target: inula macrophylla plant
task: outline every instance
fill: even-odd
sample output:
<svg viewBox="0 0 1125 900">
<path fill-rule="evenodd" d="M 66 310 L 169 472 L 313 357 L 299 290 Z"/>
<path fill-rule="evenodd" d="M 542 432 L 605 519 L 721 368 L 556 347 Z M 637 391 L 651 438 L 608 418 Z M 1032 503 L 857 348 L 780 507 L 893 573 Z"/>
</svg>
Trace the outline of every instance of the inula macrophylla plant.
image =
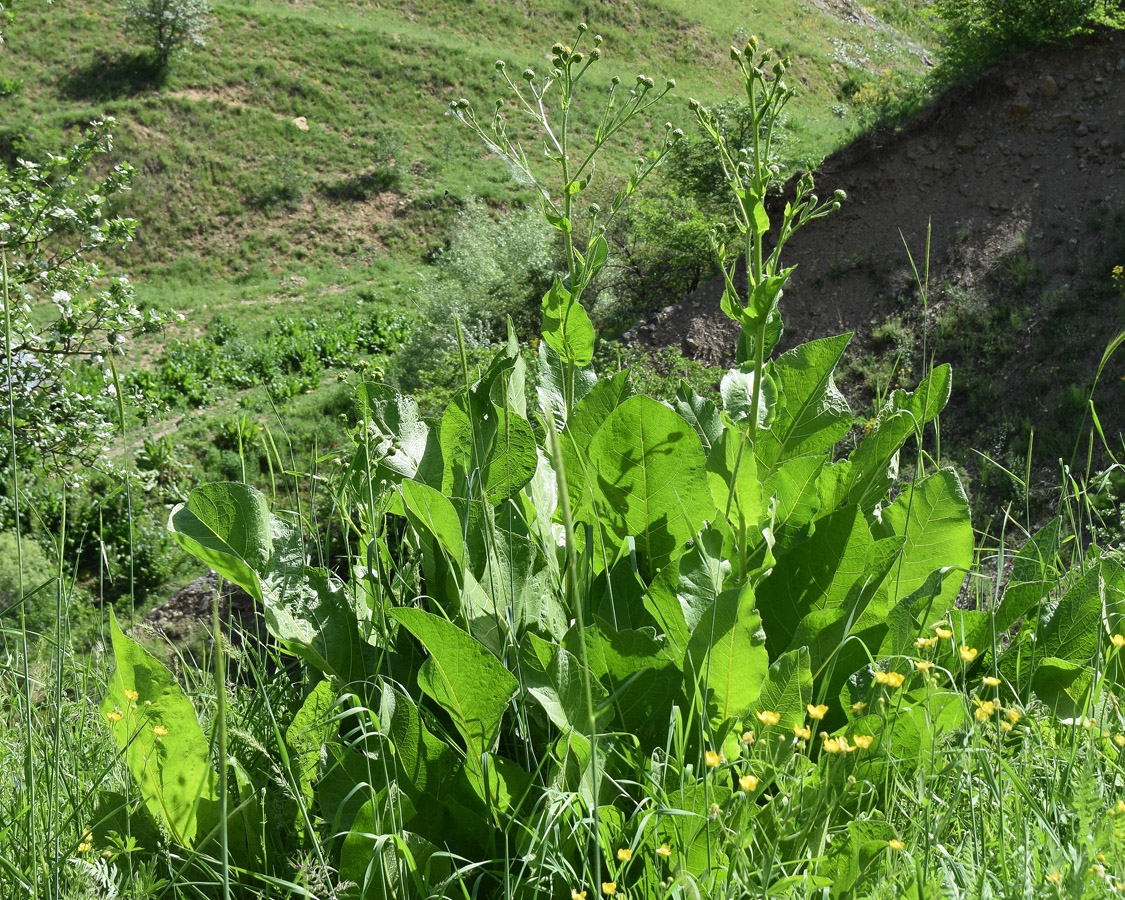
<svg viewBox="0 0 1125 900">
<path fill-rule="evenodd" d="M 313 849 L 356 897 L 411 896 L 758 896 L 797 888 L 857 897 L 878 860 L 905 847 L 883 812 L 893 793 L 955 736 L 976 728 L 1012 733 L 1031 694 L 1092 710 L 1108 672 L 1097 665 L 1106 623 L 1117 629 L 1125 580 L 1117 562 L 1093 558 L 1080 578 L 1069 578 L 1055 565 L 1052 532 L 1042 532 L 1018 555 L 1008 592 L 987 610 L 959 611 L 954 604 L 974 551 L 968 505 L 956 475 L 929 448 L 928 431 L 950 394 L 950 369 L 934 367 L 913 392 L 894 391 L 850 453 L 838 449 L 853 419 L 832 375 L 850 336 L 817 339 L 775 356 L 781 324 L 782 246 L 795 230 L 843 200 L 818 201 L 806 175 L 776 222 L 764 202 L 778 174 L 767 164 L 769 142 L 788 92 L 781 79 L 787 65 L 752 41 L 733 56 L 760 128 L 746 151 L 716 144 L 740 212 L 735 228 L 747 260 L 748 292 L 744 301 L 728 259 L 724 310 L 743 326 L 738 358 L 714 400 L 683 387 L 671 407 L 635 393 L 627 371 L 599 377 L 590 365 L 595 336 L 579 301 L 608 251 L 599 230 L 663 151 L 659 148 L 606 213 L 577 209 L 596 154 L 625 121 L 647 109 L 654 86 L 643 78 L 620 104 L 612 82 L 602 124 L 583 152 L 567 128 L 576 86 L 597 56 L 556 44 L 551 76 L 506 82 L 543 133 L 562 185 L 548 191 L 501 118 L 483 129 L 464 100 L 452 110 L 539 187 L 545 215 L 566 238 L 568 269 L 546 296 L 535 409 L 528 408 L 525 365 L 514 336 L 463 387 L 438 420 L 424 420 L 413 400 L 373 381 L 357 386 L 358 428 L 338 496 L 355 551 L 347 579 L 307 563 L 299 519 L 269 510 L 262 495 L 244 484 L 214 484 L 198 489 L 171 514 L 169 529 L 183 548 L 253 595 L 274 638 L 299 664 L 311 689 L 284 733 L 278 772 L 234 771 L 228 797 L 205 755 L 192 717 L 181 718 L 183 754 L 162 754 L 161 715 L 182 703 L 173 683 L 116 631 L 117 674 L 103 708 L 150 810 L 172 841 L 208 855 L 218 830 L 247 880 L 292 877 L 269 841 Z M 272 832 L 252 801 L 271 781 L 287 785 Z M 161 688 L 150 709 L 129 706 L 143 681 Z M 1023 617 L 1026 626 L 1006 650 L 998 638 Z M 910 453 L 914 479 L 899 476 L 901 454 Z M 702 129 L 714 135 L 706 109 L 692 104 Z"/>
</svg>

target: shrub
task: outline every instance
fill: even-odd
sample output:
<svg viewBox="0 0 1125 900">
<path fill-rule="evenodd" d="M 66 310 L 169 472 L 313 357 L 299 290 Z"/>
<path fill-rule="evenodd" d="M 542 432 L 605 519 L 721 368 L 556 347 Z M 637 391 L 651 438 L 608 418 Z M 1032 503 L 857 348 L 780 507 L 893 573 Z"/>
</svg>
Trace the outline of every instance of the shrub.
<svg viewBox="0 0 1125 900">
<path fill-rule="evenodd" d="M 42 632 L 50 623 L 54 609 L 54 591 L 42 589 L 55 578 L 55 569 L 37 543 L 26 537 L 17 538 L 16 532 L 4 531 L 0 533 L 0 621 L 18 626 L 20 619 L 18 604 L 23 596 L 28 632 Z M 22 551 L 22 580 L 19 552 Z"/>
<path fill-rule="evenodd" d="M 136 34 L 151 47 L 158 66 L 165 67 L 173 53 L 188 45 L 205 46 L 203 35 L 210 23 L 210 4 L 205 0 L 128 0 L 124 6 L 126 31 Z"/>
</svg>

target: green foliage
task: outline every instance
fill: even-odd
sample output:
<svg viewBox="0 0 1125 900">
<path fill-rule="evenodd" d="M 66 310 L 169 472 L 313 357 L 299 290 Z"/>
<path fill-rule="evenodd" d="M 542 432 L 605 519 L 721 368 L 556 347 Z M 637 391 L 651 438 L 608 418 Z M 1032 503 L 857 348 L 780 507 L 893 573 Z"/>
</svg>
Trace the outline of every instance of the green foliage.
<svg viewBox="0 0 1125 900">
<path fill-rule="evenodd" d="M 210 24 L 210 3 L 206 0 L 127 0 L 124 6 L 125 19 L 124 24 L 126 31 L 136 35 L 151 48 L 158 67 L 165 68 L 174 53 L 184 48 L 205 46 L 205 41 L 203 36 Z"/>
<path fill-rule="evenodd" d="M 28 537 L 21 537 L 18 542 L 15 532 L 1 531 L 0 536 L 0 618 L 7 627 L 18 627 L 20 620 L 19 603 L 23 602 L 28 631 L 38 634 L 47 633 L 55 617 L 55 584 L 58 568 L 52 564 L 40 546 Z"/>
<path fill-rule="evenodd" d="M 1119 4 L 1110 0 L 973 0 L 938 0 L 935 9 L 943 24 L 944 57 L 942 63 L 946 76 L 963 78 L 1015 52 L 1070 36 L 1103 21 L 1107 16 L 1120 15 Z"/>
</svg>

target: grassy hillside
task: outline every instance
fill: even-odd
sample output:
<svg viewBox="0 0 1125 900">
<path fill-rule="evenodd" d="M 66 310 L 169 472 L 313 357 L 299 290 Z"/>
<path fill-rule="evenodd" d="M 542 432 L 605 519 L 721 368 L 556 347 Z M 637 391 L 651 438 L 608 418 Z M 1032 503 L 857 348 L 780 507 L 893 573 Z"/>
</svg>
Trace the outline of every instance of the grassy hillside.
<svg viewBox="0 0 1125 900">
<path fill-rule="evenodd" d="M 503 55 L 514 65 L 544 66 L 546 49 L 584 17 L 605 39 L 606 62 L 598 78 L 639 73 L 676 78 L 679 86 L 659 117 L 684 123 L 688 96 L 714 103 L 734 91 L 725 60 L 728 45 L 756 32 L 794 56 L 803 91 L 790 110 L 794 137 L 787 150 L 796 158 L 819 158 L 839 144 L 855 127 L 856 117 L 838 97 L 868 82 L 890 84 L 922 74 L 926 23 L 901 0 L 876 4 L 870 13 L 846 3 L 793 4 L 772 0 L 755 4 L 669 0 L 636 4 L 542 2 L 515 4 L 503 2 L 217 2 L 205 49 L 176 58 L 166 78 L 158 78 L 139 46 L 122 34 L 119 4 L 106 0 L 78 3 L 22 3 L 0 56 L 0 74 L 22 85 L 1 101 L 0 154 L 33 157 L 63 146 L 67 131 L 106 113 L 120 120 L 117 154 L 135 166 L 138 177 L 122 211 L 142 221 L 137 243 L 119 263 L 139 278 L 144 299 L 189 313 L 188 327 L 200 327 L 218 309 L 228 309 L 242 321 L 275 316 L 278 303 L 317 298 L 319 309 L 343 308 L 365 284 L 385 303 L 402 303 L 411 268 L 443 240 L 454 211 L 470 196 L 495 206 L 525 199 L 503 166 L 486 160 L 479 144 L 443 114 L 450 99 L 465 95 L 485 109 L 499 93 L 492 63 Z M 307 121 L 307 132 L 293 124 L 299 116 Z"/>
</svg>

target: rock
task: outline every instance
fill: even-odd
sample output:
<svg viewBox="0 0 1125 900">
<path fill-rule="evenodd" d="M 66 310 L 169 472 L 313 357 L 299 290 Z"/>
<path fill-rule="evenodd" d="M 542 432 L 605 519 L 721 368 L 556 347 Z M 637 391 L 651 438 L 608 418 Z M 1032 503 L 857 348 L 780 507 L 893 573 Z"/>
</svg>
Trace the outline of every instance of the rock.
<svg viewBox="0 0 1125 900">
<path fill-rule="evenodd" d="M 977 145 L 976 139 L 970 134 L 966 133 L 963 133 L 955 139 L 955 147 L 960 150 L 966 151 L 974 149 Z"/>
<path fill-rule="evenodd" d="M 300 116 L 293 119 L 293 123 L 299 130 L 308 132 L 309 126 L 306 117 Z"/>
<path fill-rule="evenodd" d="M 1042 78 L 1039 84 L 1039 93 L 1046 98 L 1051 99 L 1058 96 L 1059 92 L 1059 85 L 1052 76 L 1048 75 Z"/>
<path fill-rule="evenodd" d="M 1088 135 L 1090 130 L 1088 126 L 1084 124 L 1079 124 L 1075 130 L 1075 134 L 1080 137 Z"/>
</svg>

